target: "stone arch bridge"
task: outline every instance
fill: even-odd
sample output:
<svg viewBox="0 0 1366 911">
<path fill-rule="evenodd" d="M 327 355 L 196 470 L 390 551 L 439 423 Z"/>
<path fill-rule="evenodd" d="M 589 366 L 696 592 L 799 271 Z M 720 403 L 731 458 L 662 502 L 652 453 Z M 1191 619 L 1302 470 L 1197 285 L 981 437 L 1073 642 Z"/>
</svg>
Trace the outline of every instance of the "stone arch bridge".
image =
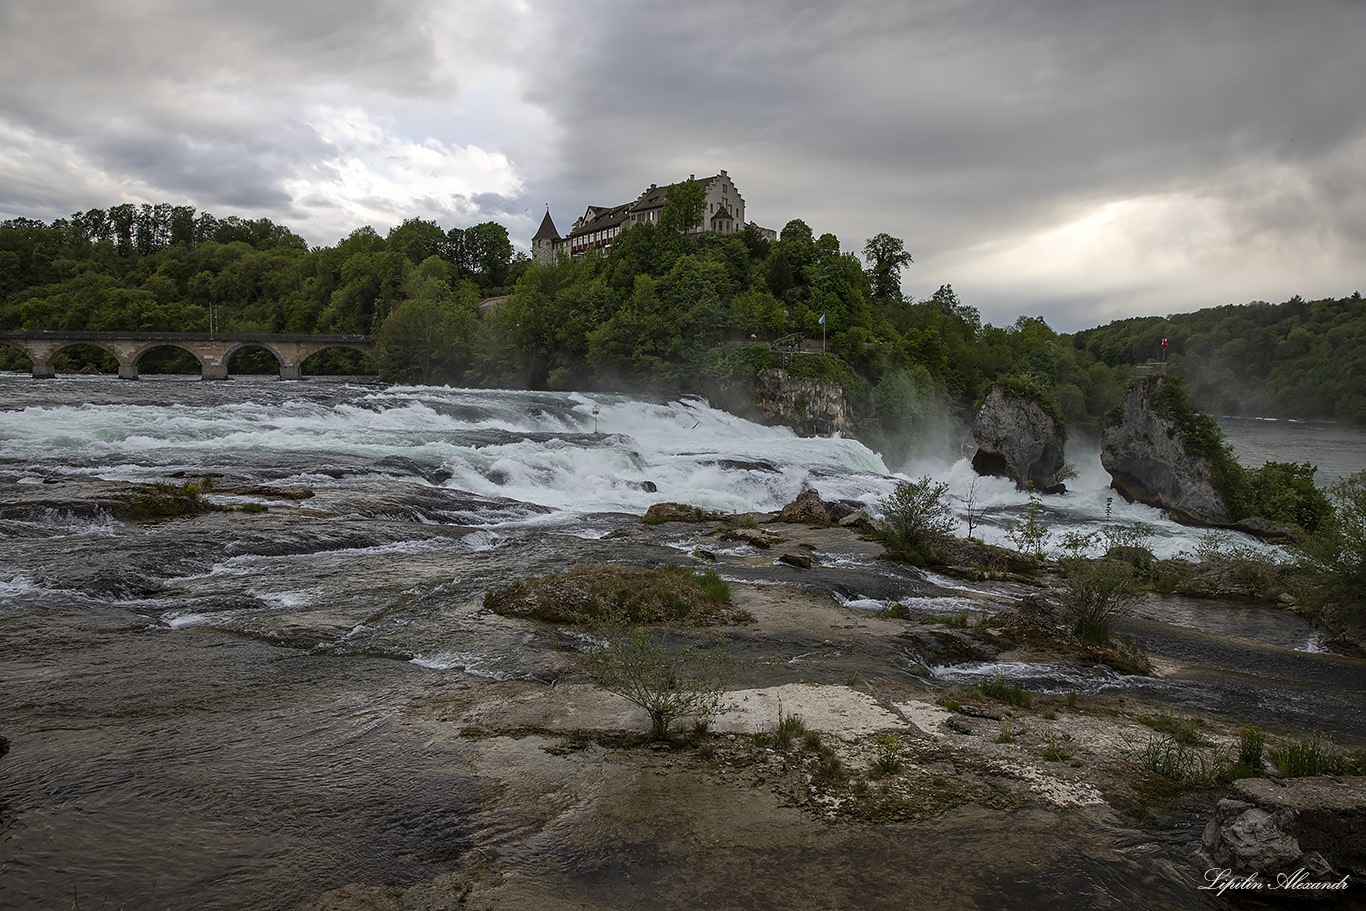
<svg viewBox="0 0 1366 911">
<path fill-rule="evenodd" d="M 117 360 L 119 378 L 138 379 L 137 364 L 142 355 L 155 348 L 169 346 L 187 351 L 199 360 L 204 380 L 228 379 L 228 361 L 240 349 L 253 347 L 264 348 L 280 361 L 280 379 L 300 379 L 302 363 L 311 355 L 329 348 L 346 348 L 373 357 L 376 347 L 371 337 L 359 335 L 282 335 L 238 333 L 94 332 L 71 331 L 0 331 L 0 343 L 19 348 L 32 362 L 32 375 L 36 378 L 54 377 L 56 372 L 53 360 L 64 350 L 75 345 L 89 345 L 107 352 Z"/>
</svg>

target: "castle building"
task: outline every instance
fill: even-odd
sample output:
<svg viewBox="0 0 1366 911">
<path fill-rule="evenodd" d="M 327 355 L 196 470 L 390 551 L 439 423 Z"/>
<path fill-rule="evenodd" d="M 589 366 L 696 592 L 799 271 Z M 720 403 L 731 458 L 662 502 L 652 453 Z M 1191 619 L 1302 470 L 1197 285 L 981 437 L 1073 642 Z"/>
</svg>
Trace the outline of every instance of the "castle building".
<svg viewBox="0 0 1366 911">
<path fill-rule="evenodd" d="M 658 223 L 667 197 L 668 186 L 652 185 L 633 201 L 612 207 L 589 206 L 568 236 L 561 237 L 548 210 L 532 242 L 532 259 L 537 262 L 552 262 L 561 254 L 578 257 L 592 250 L 605 250 L 621 232 L 638 223 Z M 724 169 L 716 175 L 699 180 L 704 190 L 705 200 L 702 223 L 688 233 L 712 232 L 730 234 L 745 230 L 745 201 Z M 751 225 L 769 239 L 776 240 L 776 231 Z"/>
</svg>

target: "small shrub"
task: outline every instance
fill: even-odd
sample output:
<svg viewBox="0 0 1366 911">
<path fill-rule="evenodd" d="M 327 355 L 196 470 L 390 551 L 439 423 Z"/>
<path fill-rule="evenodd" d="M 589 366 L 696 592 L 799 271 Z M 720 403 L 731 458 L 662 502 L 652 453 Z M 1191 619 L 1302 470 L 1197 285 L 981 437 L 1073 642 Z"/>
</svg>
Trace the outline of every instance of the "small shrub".
<svg viewBox="0 0 1366 911">
<path fill-rule="evenodd" d="M 1013 743 L 1016 739 L 1015 729 L 1013 719 L 1007 716 L 1000 719 L 1000 733 L 995 742 L 999 744 L 1004 744 Z"/>
<path fill-rule="evenodd" d="M 877 778 L 887 777 L 897 774 L 903 767 L 903 761 L 900 756 L 902 745 L 901 741 L 893 734 L 881 734 L 875 740 L 878 754 L 871 764 L 870 769 L 870 776 Z"/>
<path fill-rule="evenodd" d="M 807 730 L 803 736 L 802 741 L 803 749 L 813 752 L 818 752 L 822 749 L 823 745 L 821 736 L 819 732 L 812 730 Z"/>
<path fill-rule="evenodd" d="M 1023 512 L 1018 519 L 1008 524 L 1006 528 L 1006 538 L 1011 541 L 1019 552 L 1029 554 L 1038 559 L 1043 559 L 1045 550 L 1052 536 L 1052 530 L 1042 518 L 1043 508 L 1039 494 L 1031 489 L 1029 500 Z"/>
<path fill-rule="evenodd" d="M 1255 724 L 1247 724 L 1240 729 L 1239 736 L 1239 764 L 1253 770 L 1259 770 L 1263 767 L 1264 758 L 1265 732 Z"/>
<path fill-rule="evenodd" d="M 1085 645 L 1103 645 L 1110 641 L 1115 621 L 1126 613 L 1139 596 L 1133 568 L 1127 564 L 1106 559 L 1094 560 L 1078 557 L 1061 560 L 1064 582 L 1059 597 L 1065 617 L 1073 634 Z"/>
<path fill-rule="evenodd" d="M 1060 738 L 1050 730 L 1047 735 L 1048 745 L 1043 753 L 1046 761 L 1054 762 L 1070 760 L 1073 755 L 1064 738 Z"/>
<path fill-rule="evenodd" d="M 952 697 L 946 697 L 940 702 L 946 710 L 953 712 L 957 712 L 961 710 L 962 706 L 961 702 L 957 699 Z"/>
<path fill-rule="evenodd" d="M 244 513 L 253 514 L 258 514 L 266 511 L 266 508 L 262 504 L 256 503 L 247 503 L 240 506 L 240 511 Z"/>
<path fill-rule="evenodd" d="M 721 694 L 736 668 L 722 641 L 705 646 L 687 627 L 679 626 L 670 630 L 650 629 L 635 625 L 620 611 L 599 611 L 595 627 L 596 638 L 582 656 L 589 677 L 601 687 L 623 697 L 645 710 L 650 719 L 652 740 L 668 740 L 674 720 L 690 715 L 705 719 L 721 711 Z"/>
<path fill-rule="evenodd" d="M 728 583 L 719 576 L 714 569 L 709 568 L 697 575 L 696 580 L 697 587 L 704 597 L 721 604 L 728 604 L 732 601 Z"/>
<path fill-rule="evenodd" d="M 951 533 L 954 526 L 952 513 L 948 498 L 948 485 L 925 476 L 916 481 L 898 483 L 893 492 L 879 504 L 883 512 L 886 525 L 885 539 L 888 549 L 913 563 L 922 564 L 932 551 L 934 538 Z"/>
</svg>

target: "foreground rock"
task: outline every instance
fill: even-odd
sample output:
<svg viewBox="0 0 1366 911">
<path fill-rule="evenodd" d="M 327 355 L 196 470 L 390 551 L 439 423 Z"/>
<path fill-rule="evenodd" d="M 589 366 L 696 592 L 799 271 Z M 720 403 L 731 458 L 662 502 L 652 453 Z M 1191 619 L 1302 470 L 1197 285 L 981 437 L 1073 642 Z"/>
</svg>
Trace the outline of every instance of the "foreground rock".
<svg viewBox="0 0 1366 911">
<path fill-rule="evenodd" d="M 1128 500 L 1141 502 L 1168 510 L 1175 521 L 1196 525 L 1229 525 L 1236 519 L 1217 484 L 1218 468 L 1211 457 L 1191 453 L 1197 449 L 1194 441 L 1188 439 L 1177 416 L 1162 403 L 1177 396 L 1166 376 L 1139 377 L 1131 382 L 1123 397 L 1119 422 L 1105 428 L 1102 435 L 1101 463 L 1112 478 L 1112 487 Z"/>
<path fill-rule="evenodd" d="M 1258 873 L 1264 881 L 1293 875 L 1302 870 L 1314 880 L 1338 880 L 1344 875 L 1366 875 L 1366 778 L 1315 777 L 1284 780 L 1245 779 L 1235 782 L 1230 797 L 1220 801 L 1204 833 L 1202 853 L 1215 867 L 1243 875 Z"/>
<path fill-rule="evenodd" d="M 1000 386 L 994 386 L 974 420 L 972 434 L 978 448 L 971 465 L 979 475 L 1006 477 L 1014 481 L 1019 490 L 1031 488 L 1046 493 L 1061 493 L 1066 491 L 1059 476 L 1064 464 L 1065 433 L 1062 425 L 1035 402 L 1006 394 Z"/>
</svg>

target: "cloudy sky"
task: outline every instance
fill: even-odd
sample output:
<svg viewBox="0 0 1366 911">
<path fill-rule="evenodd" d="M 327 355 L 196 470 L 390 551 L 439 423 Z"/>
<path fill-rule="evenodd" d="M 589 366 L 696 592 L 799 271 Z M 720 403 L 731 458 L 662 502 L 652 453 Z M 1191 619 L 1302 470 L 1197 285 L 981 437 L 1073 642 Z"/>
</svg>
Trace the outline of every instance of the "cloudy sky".
<svg viewBox="0 0 1366 911">
<path fill-rule="evenodd" d="M 434 219 L 445 227 L 500 220 L 524 250 L 548 203 L 562 232 L 587 205 L 624 203 L 649 185 L 728 170 L 747 201 L 747 217 L 774 229 L 797 217 L 856 253 L 875 232 L 900 236 L 915 258 L 902 287 L 922 299 L 946 282 L 998 326 L 1029 313 L 1066 332 L 1123 317 L 1293 296 L 1335 297 L 1366 289 L 1366 0 L 896 0 L 892 2 L 537 0 L 6 0 L 0 4 L 0 216 L 44 219 L 125 201 L 187 203 L 220 216 L 268 217 L 325 246 L 366 223 L 383 232 L 408 216 Z"/>
</svg>

